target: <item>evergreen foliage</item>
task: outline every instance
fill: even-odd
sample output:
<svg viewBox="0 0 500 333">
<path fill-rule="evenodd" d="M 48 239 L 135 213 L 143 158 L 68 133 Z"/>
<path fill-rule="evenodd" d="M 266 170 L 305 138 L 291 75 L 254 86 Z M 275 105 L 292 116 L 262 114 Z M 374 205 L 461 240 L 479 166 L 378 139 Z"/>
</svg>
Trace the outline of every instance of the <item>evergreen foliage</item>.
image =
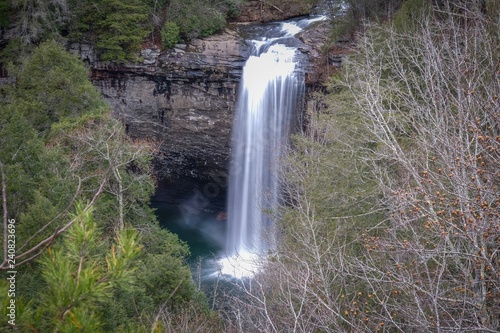
<svg viewBox="0 0 500 333">
<path fill-rule="evenodd" d="M 146 22 L 148 15 L 146 6 L 139 0 L 105 0 L 100 2 L 97 9 L 100 13 L 100 17 L 96 24 L 97 41 L 96 46 L 101 52 L 101 60 L 115 60 L 119 61 L 127 59 L 136 59 L 136 53 L 141 49 L 141 44 L 149 31 L 146 28 Z"/>
<path fill-rule="evenodd" d="M 67 119 L 76 119 L 84 114 L 102 114 L 107 107 L 95 88 L 87 78 L 87 71 L 80 60 L 68 53 L 53 40 L 41 44 L 28 59 L 18 66 L 11 69 L 11 73 L 16 77 L 16 87 L 8 97 L 16 110 L 24 116 L 37 131 L 46 134 L 50 129 L 52 124 Z"/>
<path fill-rule="evenodd" d="M 391 17 L 393 14 L 399 7 L 403 0 L 348 0 L 350 14 L 355 21 L 359 23 L 365 20 L 371 20 L 376 19 L 382 17 Z"/>
<path fill-rule="evenodd" d="M 375 218 L 377 190 L 374 180 L 370 175 L 369 168 L 365 161 L 369 158 L 371 149 L 375 141 L 362 121 L 362 114 L 352 107 L 354 100 L 339 77 L 334 77 L 329 84 L 329 92 L 326 96 L 317 95 L 315 99 L 316 112 L 309 120 L 307 132 L 293 137 L 293 148 L 288 155 L 288 159 L 283 162 L 287 167 L 282 174 L 283 187 L 291 190 L 288 196 L 291 200 L 282 207 L 286 211 L 302 212 L 296 207 L 309 206 L 310 214 L 318 221 L 323 220 L 325 229 L 319 234 L 328 239 L 333 229 L 342 228 L 344 237 L 352 239 L 358 235 L 369 211 L 373 213 Z M 285 229 L 300 220 L 296 217 L 291 219 L 286 218 L 281 221 Z M 363 214 L 363 218 L 355 218 L 359 214 Z M 296 199 L 304 200 L 303 204 Z"/>
<path fill-rule="evenodd" d="M 207 307 L 194 287 L 190 271 L 183 261 L 190 251 L 176 236 L 160 228 L 153 211 L 148 205 L 154 186 L 150 173 L 151 154 L 155 148 L 152 144 L 127 138 L 122 124 L 109 116 L 109 109 L 89 81 L 83 64 L 52 41 L 42 44 L 12 70 L 16 77 L 16 85 L 3 87 L 0 111 L 0 160 L 7 191 L 1 193 L 7 204 L 6 216 L 16 219 L 16 263 L 18 292 L 17 303 L 17 324 L 24 330 L 73 332 L 84 331 L 101 332 L 122 331 L 149 332 L 158 318 L 166 318 L 164 313 L 183 312 Z M 2 316 L 0 327 L 7 329 L 7 316 Z M 0 303 L 8 302 L 7 293 L 2 293 Z M 6 267 L 6 253 L 2 253 L 2 268 Z M 2 280 L 0 288 L 4 289 L 6 281 Z"/>
<path fill-rule="evenodd" d="M 82 205 L 77 205 L 76 221 L 68 230 L 66 235 L 61 243 L 49 249 L 39 262 L 41 266 L 41 271 L 44 281 L 44 287 L 38 300 L 35 304 L 36 310 L 33 326 L 38 327 L 44 331 L 81 332 L 86 331 L 101 332 L 103 319 L 99 308 L 113 296 L 113 288 L 124 288 L 133 282 L 133 275 L 132 262 L 140 252 L 140 248 L 136 231 L 124 230 L 118 234 L 114 244 L 109 248 L 104 242 L 92 214 L 92 210 L 85 211 Z"/>
<path fill-rule="evenodd" d="M 13 11 L 15 16 L 15 23 L 16 34 L 21 40 L 24 45 L 35 43 L 48 38 L 53 38 L 58 35 L 60 30 L 66 23 L 69 19 L 69 9 L 66 0 L 12 0 L 11 2 Z"/>
<path fill-rule="evenodd" d="M 162 45 L 167 48 L 171 48 L 181 40 L 180 37 L 180 29 L 175 22 L 166 22 L 164 26 L 161 31 L 162 41 Z"/>
<path fill-rule="evenodd" d="M 12 24 L 16 27 L 8 46 L 9 52 L 5 51 L 3 57 L 7 58 L 14 54 L 28 54 L 32 47 L 41 42 L 52 39 L 61 40 L 65 38 L 78 42 L 85 41 L 94 43 L 101 60 L 119 62 L 140 60 L 138 53 L 149 36 L 153 44 L 159 43 L 155 36 L 160 35 L 165 48 L 171 47 L 181 40 L 186 41 L 196 37 L 204 37 L 219 31 L 225 27 L 227 19 L 237 17 L 244 0 L 203 1 L 199 0 L 180 1 L 176 0 L 105 0 L 97 2 L 88 0 L 52 0 L 48 1 L 34 0 L 16 0 L 10 1 L 2 0 L 0 4 L 0 27 L 7 27 Z"/>
<path fill-rule="evenodd" d="M 337 15 L 336 19 L 332 21 L 332 27 L 330 31 L 330 39 L 333 44 L 338 42 L 347 40 L 354 41 L 356 33 L 363 30 L 363 26 L 366 22 L 391 19 L 395 15 L 400 16 L 395 20 L 410 24 L 406 20 L 407 16 L 416 15 L 426 6 L 426 0 L 392 0 L 388 1 L 382 0 L 347 0 L 348 9 L 344 15 Z M 400 6 L 403 6 L 403 10 L 401 10 Z"/>
<path fill-rule="evenodd" d="M 10 18 L 11 4 L 10 0 L 0 0 L 0 28 L 6 28 L 9 26 L 10 22 Z"/>
<path fill-rule="evenodd" d="M 198 37 L 205 37 L 221 30 L 226 26 L 226 18 L 231 15 L 235 15 L 238 12 L 242 2 L 238 0 L 212 1 L 190 0 L 171 0 L 167 10 L 166 21 L 175 23 L 178 26 L 181 38 L 185 41 Z"/>
<path fill-rule="evenodd" d="M 50 41 L 40 45 L 30 58 L 26 58 L 22 63 L 11 71 L 16 76 L 16 86 L 5 88 L 4 105 L 1 109 L 2 119 L 0 126 L 2 145 L 0 152 L 0 157 L 5 165 L 8 197 L 8 210 L 11 217 L 23 222 L 22 228 L 18 229 L 18 241 L 27 242 L 32 245 L 49 235 L 61 221 L 59 214 L 71 202 L 78 185 L 78 180 L 69 168 L 69 162 L 56 148 L 46 146 L 48 134 L 53 124 L 64 119 L 74 120 L 86 114 L 100 114 L 108 109 L 96 90 L 87 79 L 87 72 L 79 60 L 69 54 L 54 42 Z M 43 232 L 37 232 L 42 226 L 51 223 L 52 227 L 43 229 Z"/>
<path fill-rule="evenodd" d="M 402 4 L 400 9 L 395 16 L 393 21 L 395 29 L 401 30 L 410 29 L 416 25 L 418 21 L 425 17 L 429 14 L 430 9 L 428 5 L 428 1 L 424 0 L 405 0 Z"/>
<path fill-rule="evenodd" d="M 98 2 L 84 0 L 86 1 L 74 1 L 70 2 L 70 6 L 74 14 L 74 18 L 69 25 L 69 37 L 75 40 L 79 40 L 83 38 L 94 41 L 101 59 L 107 61 L 113 60 L 118 62 L 126 60 L 138 60 L 137 55 L 146 36 L 151 31 L 148 27 L 148 15 L 149 7 L 141 0 L 106 0 Z"/>
</svg>

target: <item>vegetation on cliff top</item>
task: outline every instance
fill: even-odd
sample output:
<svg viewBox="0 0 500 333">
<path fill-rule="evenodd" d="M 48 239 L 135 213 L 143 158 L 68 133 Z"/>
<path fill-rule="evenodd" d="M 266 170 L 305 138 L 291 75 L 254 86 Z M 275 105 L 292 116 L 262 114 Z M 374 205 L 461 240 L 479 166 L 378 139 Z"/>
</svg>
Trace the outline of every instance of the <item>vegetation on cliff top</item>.
<svg viewBox="0 0 500 333">
<path fill-rule="evenodd" d="M 237 18 L 245 4 L 245 0 L 106 0 L 99 1 L 83 0 L 49 0 L 45 1 L 33 0 L 0 0 L 0 28 L 9 29 L 10 46 L 3 53 L 3 57 L 10 57 L 12 61 L 17 55 L 31 52 L 32 48 L 42 42 L 51 39 L 76 42 L 85 41 L 94 45 L 101 59 L 105 61 L 134 61 L 139 59 L 139 50 L 145 45 L 161 46 L 165 48 L 170 48 L 177 43 L 188 42 L 194 38 L 205 37 L 220 31 L 226 27 L 228 21 Z M 306 4 L 305 8 L 309 8 L 318 0 L 288 0 L 282 3 L 268 0 L 260 2 L 260 6 L 272 8 L 284 12 L 279 7 L 287 8 Z"/>
<path fill-rule="evenodd" d="M 116 0 L 89 1 L 59 0 L 38 1 L 34 0 L 22 1 L 0 0 L 0 28 L 13 27 L 14 36 L 11 47 L 17 53 L 28 50 L 32 46 L 49 39 L 68 39 L 72 41 L 82 41 L 93 42 L 102 60 L 124 61 L 137 59 L 138 52 L 144 43 L 159 45 L 163 42 L 164 47 L 170 47 L 176 43 L 212 34 L 224 28 L 228 20 L 237 16 L 244 0 L 212 0 L 208 1 L 196 0 Z"/>
</svg>

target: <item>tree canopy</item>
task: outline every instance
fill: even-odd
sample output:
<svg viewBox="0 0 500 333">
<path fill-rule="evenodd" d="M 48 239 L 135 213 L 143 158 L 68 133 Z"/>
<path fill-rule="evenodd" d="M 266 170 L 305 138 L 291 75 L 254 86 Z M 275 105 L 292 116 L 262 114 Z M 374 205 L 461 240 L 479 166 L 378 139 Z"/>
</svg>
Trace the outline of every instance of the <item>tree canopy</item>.
<svg viewBox="0 0 500 333">
<path fill-rule="evenodd" d="M 16 327 L 26 330 L 73 332 L 82 331 L 102 332 L 107 331 L 151 331 L 152 327 L 161 328 L 169 313 L 180 311 L 202 311 L 210 318 L 208 308 L 194 286 L 190 270 L 183 261 L 190 251 L 176 236 L 160 228 L 149 202 L 154 186 L 150 171 L 150 163 L 155 146 L 126 137 L 123 125 L 110 116 L 110 109 L 90 82 L 82 62 L 68 53 L 54 41 L 44 42 L 10 72 L 15 75 L 16 84 L 3 87 L 0 110 L 0 162 L 2 189 L 2 259 L 0 269 L 17 270 Z M 9 220 L 15 224 L 16 252 L 11 256 L 7 250 Z M 9 304 L 8 292 L 1 292 L 0 304 Z M 8 280 L 1 279 L 0 290 L 8 290 Z M 8 317 L 4 315 L 0 321 L 0 326 L 6 329 Z"/>
<path fill-rule="evenodd" d="M 5 55 L 7 57 L 13 53 L 29 53 L 32 47 L 44 41 L 52 39 L 91 43 L 94 45 L 101 60 L 118 62 L 139 60 L 139 50 L 144 45 L 154 45 L 168 48 L 181 41 L 187 42 L 193 38 L 206 36 L 222 30 L 226 26 L 227 20 L 238 15 L 244 0 L 203 1 L 199 0 L 180 1 L 176 0 L 106 0 L 100 1 L 52 0 L 48 1 L 34 0 L 0 0 L 0 28 L 13 27 L 13 35 Z"/>
</svg>

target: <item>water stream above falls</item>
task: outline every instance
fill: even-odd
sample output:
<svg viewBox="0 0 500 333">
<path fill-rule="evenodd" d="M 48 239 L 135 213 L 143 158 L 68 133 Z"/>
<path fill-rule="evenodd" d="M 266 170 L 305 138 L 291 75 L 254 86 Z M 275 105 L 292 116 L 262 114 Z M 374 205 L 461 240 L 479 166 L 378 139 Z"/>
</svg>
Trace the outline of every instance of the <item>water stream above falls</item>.
<svg viewBox="0 0 500 333">
<path fill-rule="evenodd" d="M 227 203 L 227 221 L 221 222 L 214 215 L 193 214 L 182 207 L 156 207 L 162 224 L 189 243 L 193 256 L 202 256 L 201 275 L 205 277 L 218 276 L 240 277 L 252 275 L 258 267 L 264 255 L 273 250 L 276 236 L 273 223 L 264 212 L 275 207 L 279 200 L 279 191 L 277 177 L 278 166 L 277 161 L 289 139 L 290 132 L 296 123 L 297 113 L 302 106 L 304 91 L 304 76 L 302 63 L 305 57 L 297 50 L 302 45 L 295 35 L 312 22 L 324 19 L 324 16 L 263 25 L 241 26 L 240 31 L 253 46 L 253 52 L 244 65 L 233 128 L 232 152 Z M 203 198 L 193 197 L 187 207 L 199 207 L 203 212 Z"/>
</svg>

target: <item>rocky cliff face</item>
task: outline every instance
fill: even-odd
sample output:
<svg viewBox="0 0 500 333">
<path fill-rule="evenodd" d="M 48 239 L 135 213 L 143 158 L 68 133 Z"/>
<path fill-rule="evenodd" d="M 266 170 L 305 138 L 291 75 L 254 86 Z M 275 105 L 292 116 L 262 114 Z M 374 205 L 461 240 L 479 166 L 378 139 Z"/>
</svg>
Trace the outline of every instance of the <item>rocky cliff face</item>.
<svg viewBox="0 0 500 333">
<path fill-rule="evenodd" d="M 217 178 L 221 191 L 224 184 L 229 161 L 230 149 L 230 133 L 237 92 L 243 65 L 250 49 L 234 31 L 227 29 L 224 33 L 201 40 L 194 41 L 189 46 L 179 45 L 172 50 L 160 53 L 158 49 L 147 49 L 142 51 L 143 63 L 117 65 L 104 63 L 97 60 L 91 48 L 85 45 L 75 44 L 70 48 L 88 63 L 91 69 L 91 79 L 102 92 L 105 98 L 112 106 L 114 115 L 124 122 L 127 132 L 131 137 L 154 141 L 160 144 L 160 153 L 155 162 L 160 184 L 168 180 L 174 182 L 175 192 L 189 194 L 194 187 L 206 188 L 206 184 L 213 183 Z M 209 188 L 211 194 L 216 188 Z M 183 191 L 180 187 L 187 187 Z"/>
<path fill-rule="evenodd" d="M 91 70 L 91 79 L 111 105 L 115 116 L 124 122 L 127 132 L 131 137 L 154 141 L 160 145 L 160 154 L 156 157 L 155 165 L 159 181 L 157 200 L 178 204 L 194 197 L 209 200 L 211 205 L 223 211 L 230 154 L 231 127 L 242 69 L 251 49 L 234 29 L 226 29 L 223 33 L 200 40 L 196 40 L 187 45 L 178 45 L 172 50 L 161 52 L 155 48 L 142 50 L 142 63 L 114 64 L 99 62 L 90 46 L 78 44 L 71 45 L 71 50 L 87 62 Z M 250 1 L 241 18 L 246 21 L 275 20 L 284 18 L 281 11 L 270 5 L 262 6 L 262 1 Z M 305 43 L 301 51 L 313 58 L 318 56 L 318 49 L 324 41 L 324 33 L 306 33 L 302 38 Z M 307 13 L 311 6 L 288 8 L 281 4 L 282 9 L 289 17 Z"/>
</svg>

